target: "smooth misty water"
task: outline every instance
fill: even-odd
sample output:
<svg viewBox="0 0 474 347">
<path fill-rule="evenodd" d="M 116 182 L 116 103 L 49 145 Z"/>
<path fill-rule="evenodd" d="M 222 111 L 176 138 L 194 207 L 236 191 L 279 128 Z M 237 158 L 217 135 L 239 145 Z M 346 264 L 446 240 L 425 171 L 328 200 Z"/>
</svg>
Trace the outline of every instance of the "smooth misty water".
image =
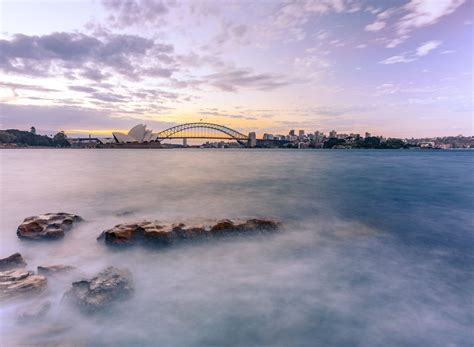
<svg viewBox="0 0 474 347">
<path fill-rule="evenodd" d="M 24 303 L 2 304 L 0 311 L 0 345 L 162 346 L 470 346 L 473 341 L 473 275 L 474 152 L 461 151 L 227 150 L 41 150 L 1 150 L 1 258 L 19 250 L 33 270 L 38 265 L 61 264 L 77 266 L 85 277 L 89 277 L 109 264 L 128 268 L 133 272 L 136 292 L 133 298 L 104 315 L 85 317 L 60 305 L 61 297 L 77 274 L 49 280 L 48 294 L 54 307 L 42 321 L 28 325 L 15 323 L 15 313 Z M 200 217 L 247 217 L 272 216 L 285 221 L 285 229 L 274 235 L 259 235 L 195 243 L 159 250 L 137 248 L 119 251 L 108 250 L 94 239 L 102 230 L 120 222 L 143 218 L 170 221 Z M 27 216 L 56 211 L 77 213 L 87 220 L 69 233 L 63 241 L 46 243 L 21 242 L 16 236 L 16 226 Z"/>
</svg>

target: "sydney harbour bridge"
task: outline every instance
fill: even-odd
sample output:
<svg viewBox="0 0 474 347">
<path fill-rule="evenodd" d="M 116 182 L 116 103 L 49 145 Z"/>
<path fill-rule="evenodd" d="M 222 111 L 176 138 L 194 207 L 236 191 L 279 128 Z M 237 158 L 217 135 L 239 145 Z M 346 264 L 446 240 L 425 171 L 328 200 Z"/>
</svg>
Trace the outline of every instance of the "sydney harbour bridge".
<svg viewBox="0 0 474 347">
<path fill-rule="evenodd" d="M 162 142 L 162 141 L 170 139 L 207 139 L 230 140 L 235 140 L 239 142 L 247 142 L 249 137 L 235 130 L 225 126 L 212 123 L 196 122 L 194 123 L 187 123 L 178 125 L 156 133 L 156 141 Z"/>
</svg>

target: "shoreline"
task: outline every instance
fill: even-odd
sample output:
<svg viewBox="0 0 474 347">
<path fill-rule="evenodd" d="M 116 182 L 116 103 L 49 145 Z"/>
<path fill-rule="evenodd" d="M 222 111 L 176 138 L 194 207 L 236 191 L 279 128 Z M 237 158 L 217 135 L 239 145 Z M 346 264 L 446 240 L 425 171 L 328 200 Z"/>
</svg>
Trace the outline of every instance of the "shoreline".
<svg viewBox="0 0 474 347">
<path fill-rule="evenodd" d="M 40 149 L 63 150 L 122 150 L 126 149 L 147 150 L 188 150 L 192 149 L 209 150 L 278 150 L 317 151 L 330 151 L 335 150 L 339 151 L 366 150 L 380 150 L 391 151 L 396 150 L 411 151 L 415 150 L 424 151 L 469 151 L 474 150 L 474 148 L 422 148 L 418 147 L 402 148 L 284 148 L 286 147 L 278 148 L 268 148 L 264 147 L 252 148 L 216 148 L 208 147 L 210 148 L 192 147 L 193 146 L 185 147 L 120 147 L 116 146 L 112 147 L 63 147 L 41 146 L 0 146 L 0 150 L 9 150 L 20 149 L 24 150 L 31 149 Z"/>
</svg>

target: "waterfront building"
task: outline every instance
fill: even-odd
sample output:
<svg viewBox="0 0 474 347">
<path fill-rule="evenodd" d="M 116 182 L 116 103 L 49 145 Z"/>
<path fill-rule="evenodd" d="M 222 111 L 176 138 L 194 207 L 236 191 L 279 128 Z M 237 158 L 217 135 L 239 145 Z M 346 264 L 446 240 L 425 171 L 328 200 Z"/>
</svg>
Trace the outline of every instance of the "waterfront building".
<svg viewBox="0 0 474 347">
<path fill-rule="evenodd" d="M 293 129 L 289 131 L 289 135 L 291 136 L 295 136 L 295 130 Z"/>
<path fill-rule="evenodd" d="M 289 135 L 287 139 L 289 142 L 294 142 L 298 140 L 298 137 L 295 135 Z"/>
<path fill-rule="evenodd" d="M 332 130 L 329 134 L 329 138 L 336 138 L 337 136 L 337 132 L 334 130 Z"/>
<path fill-rule="evenodd" d="M 324 138 L 324 133 L 323 133 L 319 131 L 315 131 L 314 136 L 314 141 L 320 143 L 318 142 L 322 142 Z"/>
<path fill-rule="evenodd" d="M 365 134 L 365 138 L 371 137 L 371 133 L 367 132 Z"/>
<path fill-rule="evenodd" d="M 147 142 L 156 141 L 157 136 L 152 133 L 152 130 L 147 130 L 146 125 L 142 124 L 138 124 L 128 131 L 128 135 L 120 132 L 113 132 L 113 136 L 116 142 L 121 143 L 143 143 Z"/>
<path fill-rule="evenodd" d="M 264 133 L 263 136 L 263 140 L 272 140 L 274 139 L 274 135 L 272 134 Z"/>
<path fill-rule="evenodd" d="M 305 131 L 300 129 L 298 133 L 298 136 L 301 140 L 305 135 Z"/>
<path fill-rule="evenodd" d="M 248 135 L 248 147 L 256 147 L 257 142 L 256 137 L 256 133 L 254 132 L 250 132 Z"/>
</svg>

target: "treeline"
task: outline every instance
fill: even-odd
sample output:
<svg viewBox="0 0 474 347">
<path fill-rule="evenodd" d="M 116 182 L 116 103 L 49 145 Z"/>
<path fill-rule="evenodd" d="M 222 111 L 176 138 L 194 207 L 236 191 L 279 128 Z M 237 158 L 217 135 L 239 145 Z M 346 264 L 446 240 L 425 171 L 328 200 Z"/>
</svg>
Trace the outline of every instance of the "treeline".
<svg viewBox="0 0 474 347">
<path fill-rule="evenodd" d="M 388 139 L 382 142 L 380 138 L 376 137 L 369 137 L 349 142 L 344 139 L 332 138 L 328 139 L 324 144 L 324 148 L 345 147 L 355 148 L 374 149 L 395 149 L 408 148 L 409 146 L 404 142 L 400 139 Z"/>
<path fill-rule="evenodd" d="M 68 147 L 71 145 L 67 140 L 67 136 L 62 132 L 57 133 L 53 138 L 43 135 L 38 135 L 34 133 L 28 131 L 24 131 L 15 129 L 8 129 L 6 130 L 0 130 L 0 143 L 9 144 L 15 144 L 18 146 L 35 146 L 58 147 Z"/>
</svg>

